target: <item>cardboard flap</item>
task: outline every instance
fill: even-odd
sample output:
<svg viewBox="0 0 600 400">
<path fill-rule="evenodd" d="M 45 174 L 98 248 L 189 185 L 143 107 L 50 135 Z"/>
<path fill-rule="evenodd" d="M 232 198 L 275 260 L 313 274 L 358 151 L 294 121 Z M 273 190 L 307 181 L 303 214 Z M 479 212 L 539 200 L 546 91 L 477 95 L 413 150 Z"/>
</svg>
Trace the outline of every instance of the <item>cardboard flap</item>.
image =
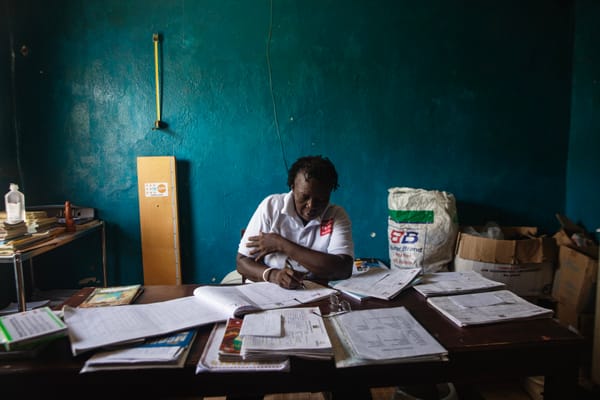
<svg viewBox="0 0 600 400">
<path fill-rule="evenodd" d="M 498 240 L 475 236 L 464 233 L 459 233 L 457 251 L 457 255 L 463 258 L 483 262 L 499 264 L 517 264 L 551 262 L 555 262 L 557 255 L 555 241 L 551 238 L 543 237 L 530 239 L 510 240 Z"/>
<path fill-rule="evenodd" d="M 561 225 L 561 229 L 552 236 L 556 242 L 557 246 L 566 246 L 593 258 L 598 260 L 599 248 L 598 246 L 594 241 L 592 237 L 586 232 L 584 228 L 576 224 L 567 218 L 567 217 L 560 214 L 555 214 Z M 580 246 L 573 240 L 572 235 L 575 234 L 583 235 L 581 236 L 586 239 L 584 245 Z"/>
</svg>

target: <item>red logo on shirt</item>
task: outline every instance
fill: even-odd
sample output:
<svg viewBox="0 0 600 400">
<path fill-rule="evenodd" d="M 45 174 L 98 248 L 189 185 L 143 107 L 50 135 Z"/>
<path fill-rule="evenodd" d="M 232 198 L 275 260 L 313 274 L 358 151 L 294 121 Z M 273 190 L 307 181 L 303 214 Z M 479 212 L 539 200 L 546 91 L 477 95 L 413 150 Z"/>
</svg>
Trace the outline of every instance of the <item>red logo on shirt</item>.
<svg viewBox="0 0 600 400">
<path fill-rule="evenodd" d="M 332 234 L 331 233 L 333 229 L 333 219 L 329 219 L 321 222 L 320 231 L 320 235 L 323 236 L 330 234 Z"/>
</svg>

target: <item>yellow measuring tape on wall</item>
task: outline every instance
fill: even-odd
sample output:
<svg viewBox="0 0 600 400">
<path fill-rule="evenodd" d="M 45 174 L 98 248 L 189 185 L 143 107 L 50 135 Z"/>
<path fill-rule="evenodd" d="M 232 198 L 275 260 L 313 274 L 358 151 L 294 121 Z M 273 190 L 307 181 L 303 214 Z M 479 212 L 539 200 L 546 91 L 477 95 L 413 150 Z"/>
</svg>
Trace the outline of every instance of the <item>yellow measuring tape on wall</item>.
<svg viewBox="0 0 600 400">
<path fill-rule="evenodd" d="M 153 36 L 154 50 L 155 72 L 156 94 L 156 106 L 157 118 L 152 129 L 155 130 L 164 128 L 166 124 L 161 121 L 161 102 L 160 91 L 159 68 L 159 49 L 160 35 L 156 32 Z"/>
</svg>

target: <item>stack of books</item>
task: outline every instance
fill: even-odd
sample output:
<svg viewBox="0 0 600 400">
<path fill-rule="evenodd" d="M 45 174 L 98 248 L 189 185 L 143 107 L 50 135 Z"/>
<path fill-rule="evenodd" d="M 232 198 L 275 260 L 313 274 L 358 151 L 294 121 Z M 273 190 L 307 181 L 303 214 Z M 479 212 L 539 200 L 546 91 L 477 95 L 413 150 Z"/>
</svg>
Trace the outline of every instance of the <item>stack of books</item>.
<svg viewBox="0 0 600 400">
<path fill-rule="evenodd" d="M 122 347 L 111 350 L 99 352 L 91 356 L 85 363 L 81 373 L 109 370 L 168 368 L 182 368 L 185 363 L 196 333 L 195 329 L 168 334 L 157 338 L 152 338 L 136 344 Z"/>
<path fill-rule="evenodd" d="M 28 233 L 28 229 L 26 223 L 22 221 L 18 223 L 14 224 L 10 224 L 5 221 L 5 213 L 4 216 L 0 215 L 0 243 L 2 243 L 22 236 Z"/>
<path fill-rule="evenodd" d="M 0 242 L 0 255 L 10 255 L 18 251 L 24 251 L 39 247 L 41 245 L 45 245 L 59 234 L 65 231 L 63 227 L 55 227 L 41 233 L 26 234 L 15 238 L 11 240 L 7 240 Z"/>
<path fill-rule="evenodd" d="M 46 211 L 26 211 L 26 221 L 29 233 L 44 232 L 57 225 L 58 223 L 58 218 L 54 216 L 53 217 L 49 217 Z"/>
</svg>

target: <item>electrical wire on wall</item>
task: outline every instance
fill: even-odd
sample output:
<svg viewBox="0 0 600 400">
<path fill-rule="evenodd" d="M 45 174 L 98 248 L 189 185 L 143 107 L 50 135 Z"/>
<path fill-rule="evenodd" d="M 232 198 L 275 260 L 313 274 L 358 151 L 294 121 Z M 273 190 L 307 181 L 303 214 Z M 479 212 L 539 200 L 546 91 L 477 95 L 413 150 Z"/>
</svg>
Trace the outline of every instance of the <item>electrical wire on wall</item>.
<svg viewBox="0 0 600 400">
<path fill-rule="evenodd" d="M 282 141 L 278 119 L 278 116 L 276 104 L 274 96 L 273 86 L 271 65 L 270 54 L 270 48 L 272 35 L 273 19 L 273 0 L 270 0 L 270 16 L 268 34 L 266 50 L 266 57 L 268 72 L 269 85 L 272 103 L 274 118 L 274 122 L 276 131 L 280 146 L 282 156 L 286 171 L 289 170 L 287 162 L 287 158 L 285 152 L 284 146 Z"/>
</svg>

